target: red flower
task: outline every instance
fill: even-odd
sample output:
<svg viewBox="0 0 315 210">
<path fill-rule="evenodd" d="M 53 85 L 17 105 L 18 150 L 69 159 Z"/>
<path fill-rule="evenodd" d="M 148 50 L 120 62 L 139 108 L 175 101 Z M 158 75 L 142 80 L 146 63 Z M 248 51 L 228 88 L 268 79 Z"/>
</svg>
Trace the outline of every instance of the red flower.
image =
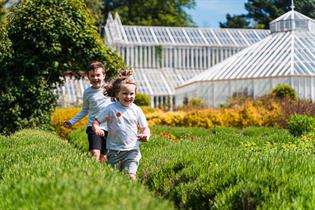
<svg viewBox="0 0 315 210">
<path fill-rule="evenodd" d="M 120 112 L 116 112 L 116 116 L 119 117 L 122 115 Z"/>
</svg>

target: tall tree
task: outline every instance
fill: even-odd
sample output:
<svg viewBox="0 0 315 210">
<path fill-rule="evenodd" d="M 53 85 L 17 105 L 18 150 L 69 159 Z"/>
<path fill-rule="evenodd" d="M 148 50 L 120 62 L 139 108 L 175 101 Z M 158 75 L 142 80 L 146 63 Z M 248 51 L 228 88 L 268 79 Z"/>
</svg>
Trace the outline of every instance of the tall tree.
<svg viewBox="0 0 315 210">
<path fill-rule="evenodd" d="M 63 82 L 62 75 L 69 70 L 76 72 L 84 70 L 89 63 L 94 60 L 101 60 L 105 65 L 108 76 L 114 75 L 119 69 L 124 67 L 122 59 L 115 53 L 105 46 L 94 25 L 94 18 L 88 11 L 84 3 L 80 0 L 23 0 L 16 4 L 13 8 L 9 18 L 7 33 L 0 34 L 0 107 L 0 133 L 10 133 L 25 127 L 36 127 L 47 128 L 50 121 L 50 113 L 54 108 L 56 100 L 55 92 L 57 85 Z M 3 62 L 7 66 L 3 69 Z M 6 53 L 2 57 L 2 52 Z M 7 62 L 9 58 L 12 62 Z"/>
<path fill-rule="evenodd" d="M 186 9 L 191 9 L 195 7 L 195 0 L 167 0 L 163 1 L 155 0 L 103 0 L 104 4 L 104 15 L 107 16 L 109 12 L 118 13 L 124 24 L 129 25 L 143 25 L 166 26 L 195 26 L 195 24 L 192 20 L 191 16 L 187 14 Z"/>
<path fill-rule="evenodd" d="M 234 15 L 232 16 L 228 13 L 226 16 L 227 21 L 222 23 L 221 21 L 219 24 L 221 28 L 249 28 L 250 24 L 251 23 L 247 20 L 245 15 Z"/>
<path fill-rule="evenodd" d="M 10 0 L 0 0 L 0 25 L 2 25 L 5 21 L 6 16 L 7 14 L 7 10 L 6 6 L 9 1 Z"/>
<path fill-rule="evenodd" d="M 231 16 L 227 17 L 227 21 L 219 24 L 223 27 L 227 26 L 233 28 L 238 28 L 240 21 L 247 22 L 251 23 L 243 26 L 246 28 L 260 28 L 269 29 L 269 23 L 273 20 L 292 9 L 291 8 L 291 0 L 249 0 L 245 4 L 245 8 L 248 12 L 247 14 Z M 301 13 L 312 18 L 315 18 L 315 0 L 301 0 L 297 1 L 294 1 L 295 5 L 295 9 Z"/>
<path fill-rule="evenodd" d="M 96 25 L 99 29 L 104 23 L 104 17 L 103 12 L 104 8 L 102 0 L 84 0 L 85 4 L 86 4 L 87 8 L 92 15 L 94 16 Z"/>
</svg>

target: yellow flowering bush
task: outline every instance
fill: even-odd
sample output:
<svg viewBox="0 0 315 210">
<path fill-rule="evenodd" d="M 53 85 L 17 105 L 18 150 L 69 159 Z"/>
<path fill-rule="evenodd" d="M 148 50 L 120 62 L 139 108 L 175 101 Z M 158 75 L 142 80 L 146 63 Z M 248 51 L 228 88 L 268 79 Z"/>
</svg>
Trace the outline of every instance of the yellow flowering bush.
<svg viewBox="0 0 315 210">
<path fill-rule="evenodd" d="M 56 131 L 59 136 L 66 138 L 69 132 L 78 128 L 80 128 L 84 126 L 87 126 L 87 121 L 88 123 L 87 117 L 86 117 L 79 121 L 73 126 L 70 128 L 65 128 L 63 125 L 64 121 L 69 120 L 73 117 L 79 112 L 81 108 L 77 107 L 73 107 L 75 108 L 56 108 L 51 117 L 52 119 L 52 124 Z"/>
<path fill-rule="evenodd" d="M 222 120 L 222 125 L 226 127 L 241 127 L 241 120 L 239 112 L 240 112 L 240 107 L 236 106 L 238 107 L 230 108 L 225 108 L 221 110 Z"/>
<path fill-rule="evenodd" d="M 150 127 L 156 125 L 180 126 L 191 127 L 201 127 L 208 128 L 217 126 L 230 127 L 266 126 L 273 127 L 280 127 L 279 123 L 283 117 L 283 111 L 280 104 L 276 101 L 271 100 L 266 102 L 260 101 L 246 100 L 243 104 L 239 105 L 236 104 L 231 107 L 219 108 L 212 108 L 197 110 L 199 109 L 191 109 L 188 111 L 170 111 L 168 112 L 161 109 L 146 107 L 141 107 L 145 114 Z M 52 119 L 53 125 L 60 136 L 66 137 L 69 132 L 73 130 L 87 125 L 87 118 L 83 119 L 69 129 L 63 127 L 63 122 L 70 119 L 81 110 L 79 108 L 57 108 L 52 115 Z"/>
<path fill-rule="evenodd" d="M 186 113 L 182 111 L 174 112 L 167 112 L 160 110 L 156 110 L 158 111 L 146 114 L 146 117 L 150 126 L 157 125 L 161 125 L 178 126 L 182 126 L 183 119 Z"/>
<path fill-rule="evenodd" d="M 193 111 L 189 112 L 185 115 L 183 125 L 189 127 L 200 127 L 209 128 L 214 126 L 211 120 L 208 116 L 210 115 L 209 111 Z"/>
<path fill-rule="evenodd" d="M 254 107 L 253 102 L 251 101 L 247 101 L 241 106 L 240 117 L 241 127 L 256 126 L 262 126 L 263 123 L 262 118 L 262 117 L 259 111 L 259 107 Z"/>
<path fill-rule="evenodd" d="M 247 100 L 243 104 L 239 105 L 235 105 L 231 107 L 227 108 L 219 108 L 217 109 L 213 108 L 197 110 L 198 109 L 193 109 L 189 111 L 167 112 L 160 110 L 146 114 L 150 126 L 155 125 L 185 126 L 188 127 L 201 127 L 208 128 L 217 126 L 230 127 L 237 127 L 260 126 L 268 126 L 279 127 L 280 118 L 282 117 L 282 110 L 280 104 L 275 101 L 269 101 L 268 103 L 264 103 L 259 101 Z"/>
</svg>

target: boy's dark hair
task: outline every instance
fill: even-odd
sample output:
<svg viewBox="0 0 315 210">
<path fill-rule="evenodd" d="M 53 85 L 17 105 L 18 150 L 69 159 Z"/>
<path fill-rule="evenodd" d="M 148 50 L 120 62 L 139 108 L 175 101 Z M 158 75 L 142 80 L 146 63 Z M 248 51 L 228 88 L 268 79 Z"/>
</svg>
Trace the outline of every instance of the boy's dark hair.
<svg viewBox="0 0 315 210">
<path fill-rule="evenodd" d="M 94 61 L 90 63 L 87 69 L 87 74 L 89 71 L 93 71 L 99 68 L 102 68 L 103 70 L 104 75 L 106 73 L 105 71 L 105 67 L 101 62 L 97 61 Z"/>
<path fill-rule="evenodd" d="M 129 76 L 118 76 L 118 77 L 112 80 L 110 84 L 109 84 L 104 87 L 105 89 L 104 94 L 107 96 L 115 98 L 118 94 L 120 90 L 122 85 L 129 84 L 135 85 L 137 91 L 137 86 L 134 80 Z"/>
</svg>

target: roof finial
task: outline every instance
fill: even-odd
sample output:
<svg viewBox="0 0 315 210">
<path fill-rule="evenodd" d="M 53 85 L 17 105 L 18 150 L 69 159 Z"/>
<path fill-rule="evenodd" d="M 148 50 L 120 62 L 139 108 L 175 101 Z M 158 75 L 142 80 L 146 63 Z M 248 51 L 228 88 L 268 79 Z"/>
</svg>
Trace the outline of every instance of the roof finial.
<svg viewBox="0 0 315 210">
<path fill-rule="evenodd" d="M 293 11 L 295 7 L 294 4 L 294 0 L 291 0 L 291 6 L 290 6 L 292 10 Z"/>
</svg>

